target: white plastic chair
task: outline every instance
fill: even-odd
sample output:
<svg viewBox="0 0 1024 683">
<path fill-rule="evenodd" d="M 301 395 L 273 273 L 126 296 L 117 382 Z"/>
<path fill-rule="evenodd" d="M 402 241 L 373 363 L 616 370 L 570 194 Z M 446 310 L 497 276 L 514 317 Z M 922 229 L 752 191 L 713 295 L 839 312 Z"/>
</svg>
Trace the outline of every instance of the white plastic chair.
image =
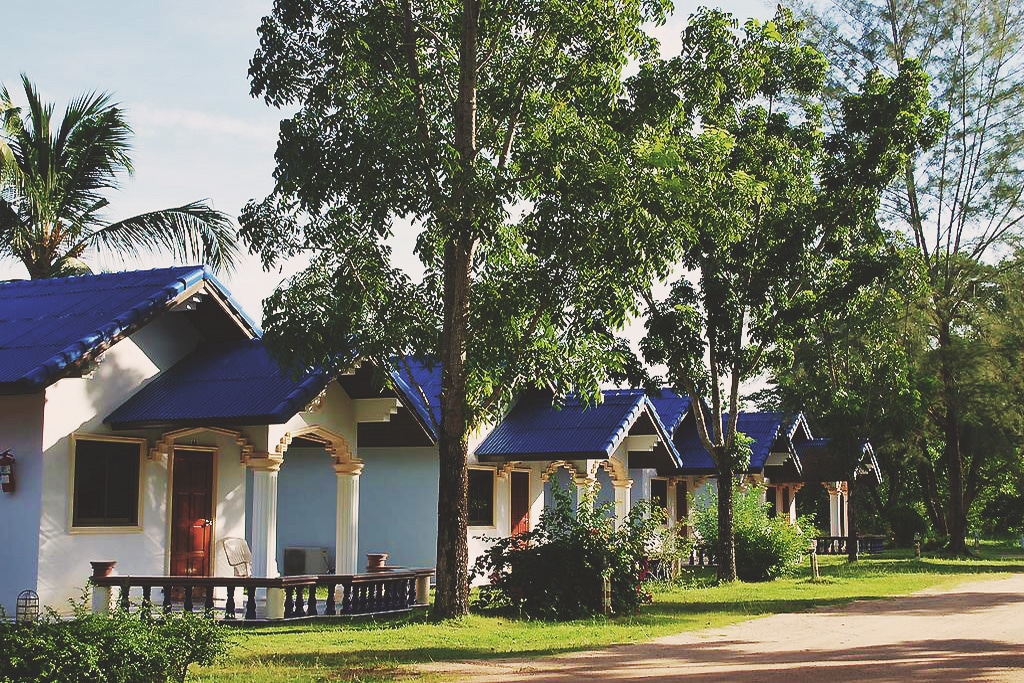
<svg viewBox="0 0 1024 683">
<path fill-rule="evenodd" d="M 248 578 L 252 576 L 252 561 L 251 552 L 246 540 L 243 538 L 225 538 L 222 542 L 223 549 L 227 559 L 228 564 L 232 567 L 236 577 L 241 577 Z"/>
</svg>

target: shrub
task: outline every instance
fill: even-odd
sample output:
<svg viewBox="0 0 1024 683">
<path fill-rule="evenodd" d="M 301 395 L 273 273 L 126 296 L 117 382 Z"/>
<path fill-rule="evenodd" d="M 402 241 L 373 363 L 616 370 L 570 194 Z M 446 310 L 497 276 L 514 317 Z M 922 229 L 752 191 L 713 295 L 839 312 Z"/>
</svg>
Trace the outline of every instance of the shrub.
<svg viewBox="0 0 1024 683">
<path fill-rule="evenodd" d="M 545 509 L 535 529 L 513 538 L 495 539 L 492 547 L 475 562 L 473 576 L 485 576 L 491 584 L 481 591 L 480 608 L 512 607 L 525 617 L 566 620 L 602 613 L 603 577 L 610 577 L 612 611 L 619 614 L 634 613 L 652 597 L 644 585 L 651 579 L 646 557 L 663 514 L 646 501 L 634 505 L 621 529 L 616 529 L 609 504 L 594 507 L 594 495 L 584 496 L 577 509 L 570 493 L 552 482 L 555 505 Z"/>
<path fill-rule="evenodd" d="M 736 486 L 733 491 L 734 531 L 737 576 L 744 581 L 765 581 L 792 573 L 799 565 L 815 534 L 810 517 L 800 518 L 795 525 L 780 517 L 768 517 L 769 505 L 763 501 L 763 486 L 743 488 Z M 696 550 L 712 554 L 716 551 L 718 538 L 717 493 L 711 492 L 693 506 L 688 522 L 695 531 L 691 544 Z"/>
<path fill-rule="evenodd" d="M 913 545 L 916 535 L 923 539 L 928 530 L 928 523 L 922 514 L 912 506 L 902 506 L 894 509 L 888 514 L 888 519 L 897 547 L 909 547 Z"/>
<path fill-rule="evenodd" d="M 118 610 L 106 615 L 89 613 L 82 605 L 76 605 L 73 617 L 67 620 L 49 609 L 35 624 L 0 621 L 0 651 L 6 654 L 0 658 L 0 681 L 36 683 L 83 681 L 102 683 L 164 683 L 168 681 L 184 682 L 190 663 L 211 664 L 227 650 L 228 641 L 227 632 L 210 617 L 194 614 L 173 614 L 154 621 L 142 621 L 138 615 Z"/>
</svg>

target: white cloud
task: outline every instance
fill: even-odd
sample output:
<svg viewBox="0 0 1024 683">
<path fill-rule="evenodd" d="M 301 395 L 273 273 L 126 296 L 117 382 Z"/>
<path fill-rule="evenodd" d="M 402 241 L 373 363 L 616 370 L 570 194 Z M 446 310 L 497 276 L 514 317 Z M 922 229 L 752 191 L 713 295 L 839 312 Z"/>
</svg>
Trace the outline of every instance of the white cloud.
<svg viewBox="0 0 1024 683">
<path fill-rule="evenodd" d="M 277 137 L 277 125 L 276 118 L 272 121 L 253 121 L 236 117 L 190 109 L 161 107 L 148 104 L 136 104 L 126 108 L 127 118 L 137 134 L 144 130 L 174 129 L 194 135 L 225 136 L 260 142 L 275 141 Z"/>
</svg>

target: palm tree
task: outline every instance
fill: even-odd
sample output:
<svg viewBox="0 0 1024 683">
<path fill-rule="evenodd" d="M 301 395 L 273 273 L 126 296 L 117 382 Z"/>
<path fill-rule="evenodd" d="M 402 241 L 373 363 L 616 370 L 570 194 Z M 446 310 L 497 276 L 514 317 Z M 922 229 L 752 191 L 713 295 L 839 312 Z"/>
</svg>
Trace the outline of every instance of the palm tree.
<svg viewBox="0 0 1024 683">
<path fill-rule="evenodd" d="M 34 85 L 22 74 L 28 109 L 24 112 L 14 104 L 6 88 L 0 85 L 0 257 L 21 260 L 32 279 L 90 272 L 82 257 L 87 251 L 105 249 L 121 255 L 159 251 L 170 252 L 177 260 L 205 262 L 218 271 L 232 270 L 239 256 L 235 228 L 227 215 L 210 207 L 205 200 L 147 213 L 113 223 L 105 222 L 99 213 L 109 205 L 102 193 L 118 188 L 117 174 L 134 172 L 129 154 L 132 131 L 121 111 L 106 93 L 86 93 L 69 103 L 60 122 L 53 120 L 54 104 L 42 102 Z"/>
</svg>

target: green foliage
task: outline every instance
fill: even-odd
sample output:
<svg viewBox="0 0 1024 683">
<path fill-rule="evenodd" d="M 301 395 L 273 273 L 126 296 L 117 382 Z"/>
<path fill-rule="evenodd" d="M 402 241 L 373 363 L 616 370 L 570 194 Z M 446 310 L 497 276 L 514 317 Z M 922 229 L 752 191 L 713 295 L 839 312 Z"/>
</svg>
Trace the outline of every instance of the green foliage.
<svg viewBox="0 0 1024 683">
<path fill-rule="evenodd" d="M 813 303 L 826 292 L 823 274 L 842 272 L 850 289 L 875 277 L 876 271 L 862 263 L 880 241 L 875 214 L 882 192 L 917 147 L 931 140 L 931 113 L 927 107 L 927 79 L 912 62 L 895 79 L 874 72 L 863 75 L 860 92 L 841 101 L 842 119 L 827 133 L 822 121 L 826 64 L 820 52 L 805 40 L 802 23 L 781 7 L 770 23 L 748 22 L 741 28 L 732 16 L 719 10 L 701 9 L 689 20 L 679 57 L 646 72 L 652 90 L 666 91 L 664 110 L 671 124 L 670 144 L 681 164 L 703 149 L 708 182 L 700 185 L 678 182 L 676 165 L 667 167 L 659 190 L 674 201 L 664 202 L 665 218 L 689 238 L 682 261 L 685 271 L 662 302 L 649 297 L 643 352 L 648 363 L 666 365 L 669 385 L 689 396 L 703 444 L 716 465 L 720 481 L 727 482 L 743 462 L 737 429 L 741 383 L 767 370 L 786 365 L 806 326 L 818 316 Z M 717 555 L 720 579 L 734 579 L 731 544 L 726 537 Z"/>
<path fill-rule="evenodd" d="M 185 261 L 203 260 L 217 270 L 231 270 L 238 257 L 235 230 L 230 218 L 201 201 L 143 214 L 108 224 L 101 216 L 108 203 L 103 194 L 118 187 L 118 174 L 134 172 L 129 155 L 132 131 L 121 110 L 105 93 L 86 93 L 69 103 L 60 122 L 53 119 L 54 105 L 43 101 L 34 85 L 23 74 L 22 81 L 27 107 L 25 111 L 14 102 L 6 87 L 0 85 L 0 257 L 21 260 L 32 278 L 53 277 L 89 272 L 89 268 L 81 259 L 91 250 L 107 250 L 118 256 L 142 251 L 165 251 Z"/>
<path fill-rule="evenodd" d="M 269 269 L 288 256 L 310 254 L 310 265 L 266 301 L 264 323 L 268 347 L 292 367 L 334 366 L 366 358 L 383 371 L 408 352 L 434 358 L 443 366 L 439 434 L 438 582 L 433 611 L 438 617 L 461 617 L 468 608 L 466 572 L 466 477 L 468 432 L 490 417 L 497 419 L 515 395 L 530 387 L 549 387 L 597 401 L 602 381 L 635 369 L 635 358 L 619 333 L 636 307 L 637 294 L 668 271 L 678 248 L 671 227 L 652 214 L 661 128 L 623 70 L 631 60 L 652 61 L 658 43 L 644 32 L 645 23 L 660 23 L 671 5 L 667 0 L 611 0 L 607 2 L 428 0 L 421 2 L 278 0 L 259 28 L 260 44 L 249 68 L 253 94 L 273 106 L 295 105 L 298 110 L 281 124 L 274 189 L 263 201 L 250 201 L 240 216 L 242 237 Z M 422 271 L 409 273 L 393 264 L 398 232 L 413 236 Z M 684 177 L 699 178 L 700 167 Z"/>
<path fill-rule="evenodd" d="M 92 614 L 79 604 L 72 618 L 66 619 L 50 610 L 34 623 L 0 622 L 0 681 L 7 683 L 54 683 L 70 681 L 105 683 L 184 683 L 190 664 L 210 665 L 226 653 L 229 640 L 226 630 L 210 618 L 196 614 L 172 614 L 155 621 L 142 621 L 138 615 L 117 610 L 107 615 Z"/>
<path fill-rule="evenodd" d="M 737 576 L 744 581 L 766 581 L 790 574 L 798 567 L 815 534 L 812 519 L 802 518 L 792 525 L 785 518 L 768 516 L 769 506 L 763 500 L 763 487 L 733 487 L 734 530 Z M 717 494 L 710 492 L 692 506 L 688 522 L 695 531 L 692 543 L 697 550 L 710 553 L 718 547 L 718 515 Z"/>
<path fill-rule="evenodd" d="M 603 577 L 610 577 L 612 611 L 616 614 L 633 614 L 652 597 L 645 585 L 651 578 L 648 557 L 664 512 L 644 502 L 635 503 L 621 528 L 616 529 L 609 504 L 594 507 L 594 495 L 584 495 L 577 509 L 572 493 L 553 483 L 554 506 L 547 507 L 533 530 L 515 537 L 500 539 L 475 563 L 474 574 L 488 578 L 491 584 L 482 590 L 484 608 L 511 606 L 521 614 L 533 618 L 565 621 L 602 613 Z"/>
<path fill-rule="evenodd" d="M 827 5 L 806 3 L 803 7 L 818 45 L 835 67 L 830 74 L 830 94 L 838 98 L 852 90 L 863 72 L 903 73 L 910 60 L 930 76 L 929 103 L 944 116 L 934 119 L 929 134 L 939 141 L 913 155 L 886 193 L 879 217 L 890 228 L 911 240 L 922 264 L 927 292 L 917 320 L 907 329 L 906 340 L 920 351 L 911 357 L 913 373 L 928 390 L 921 394 L 922 408 L 915 429 L 912 467 L 893 467 L 897 477 L 916 472 L 918 492 L 913 485 L 900 487 L 901 498 L 915 493 L 938 532 L 949 535 L 953 551 L 966 552 L 965 536 L 973 505 L 993 495 L 1002 475 L 1017 462 L 1022 420 L 1019 359 L 1004 355 L 1006 322 L 1018 322 L 1019 278 L 1005 279 L 1002 275 L 1017 268 L 1016 257 L 1007 257 L 1024 236 L 1024 125 L 1018 111 L 1024 94 L 1024 6 L 1020 2 L 937 0 L 838 0 Z"/>
<path fill-rule="evenodd" d="M 928 530 L 928 522 L 917 509 L 910 505 L 903 505 L 890 510 L 886 515 L 895 541 L 898 547 L 912 547 L 916 536 L 918 540 L 923 538 Z"/>
</svg>

